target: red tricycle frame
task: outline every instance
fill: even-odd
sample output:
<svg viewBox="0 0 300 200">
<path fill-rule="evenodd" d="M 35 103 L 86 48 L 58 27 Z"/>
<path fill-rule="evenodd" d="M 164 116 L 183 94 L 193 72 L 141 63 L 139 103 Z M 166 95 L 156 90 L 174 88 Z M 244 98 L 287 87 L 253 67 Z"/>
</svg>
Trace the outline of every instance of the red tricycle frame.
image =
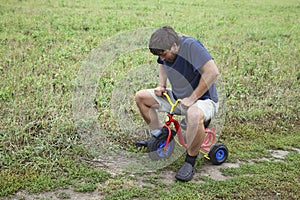
<svg viewBox="0 0 300 200">
<path fill-rule="evenodd" d="M 163 93 L 163 94 L 167 99 L 171 106 L 170 112 L 168 114 L 164 124 L 163 127 L 168 129 L 168 135 L 164 149 L 166 151 L 171 140 L 172 132 L 171 125 L 173 124 L 175 128 L 179 141 L 176 140 L 178 144 L 179 144 L 185 148 L 187 148 L 187 145 L 182 132 L 180 124 L 173 116 L 174 116 L 174 111 L 175 107 L 179 104 L 181 100 L 179 99 L 175 101 L 175 103 L 174 104 L 167 93 Z M 210 150 L 210 147 L 215 144 L 216 140 L 216 135 L 214 131 L 214 128 L 210 129 L 209 128 L 205 128 L 205 133 L 206 135 L 202 142 L 200 152 L 204 154 L 205 157 L 209 159 L 208 154 Z"/>
</svg>

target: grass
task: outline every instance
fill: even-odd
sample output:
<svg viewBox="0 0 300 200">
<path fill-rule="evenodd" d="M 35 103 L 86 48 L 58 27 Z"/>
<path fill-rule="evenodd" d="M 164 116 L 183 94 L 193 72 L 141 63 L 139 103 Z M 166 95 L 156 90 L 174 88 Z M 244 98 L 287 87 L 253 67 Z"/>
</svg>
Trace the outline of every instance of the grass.
<svg viewBox="0 0 300 200">
<path fill-rule="evenodd" d="M 76 83 L 76 78 L 83 62 L 91 52 L 116 34 L 145 27 L 159 27 L 163 25 L 171 25 L 179 32 L 198 38 L 203 42 L 215 59 L 222 74 L 226 95 L 226 116 L 223 131 L 220 139 L 228 146 L 230 153 L 229 161 L 257 159 L 270 156 L 268 150 L 275 149 L 291 150 L 300 147 L 299 101 L 300 97 L 300 37 L 299 14 L 300 4 L 298 0 L 237 1 L 233 0 L 223 1 L 120 1 L 48 1 L 18 0 L 8 1 L 2 0 L 0 7 L 0 100 L 0 196 L 7 197 L 21 190 L 34 193 L 72 186 L 78 192 L 88 192 L 97 190 L 105 195 L 107 199 L 200 199 L 206 198 L 211 199 L 296 199 L 300 196 L 299 189 L 299 154 L 290 152 L 283 162 L 260 162 L 250 165 L 245 164 L 238 168 L 224 170 L 223 173 L 234 177 L 225 181 L 216 181 L 203 177 L 207 183 L 177 183 L 165 184 L 160 179 L 163 173 L 143 175 L 144 185 L 139 186 L 137 176 L 120 175 L 113 177 L 106 168 L 95 167 L 86 162 L 94 157 L 82 140 L 73 117 L 72 97 Z M 133 123 L 145 128 L 136 110 L 132 97 L 139 88 L 155 86 L 156 82 L 151 73 L 155 74 L 155 59 L 147 50 L 138 50 L 131 52 L 126 52 L 114 59 L 110 66 L 99 78 L 94 101 L 100 126 L 115 145 L 123 146 L 134 151 L 130 145 L 135 137 L 118 125 L 110 104 L 116 95 L 117 88 L 128 86 L 126 90 L 129 100 L 128 111 L 121 107 L 114 111 L 126 111 Z M 147 69 L 151 77 L 147 77 L 145 71 L 134 73 L 136 69 L 144 64 L 154 67 Z M 176 171 L 181 164 L 182 158 L 164 169 Z M 199 167 L 203 164 L 203 160 L 198 160 Z"/>
</svg>

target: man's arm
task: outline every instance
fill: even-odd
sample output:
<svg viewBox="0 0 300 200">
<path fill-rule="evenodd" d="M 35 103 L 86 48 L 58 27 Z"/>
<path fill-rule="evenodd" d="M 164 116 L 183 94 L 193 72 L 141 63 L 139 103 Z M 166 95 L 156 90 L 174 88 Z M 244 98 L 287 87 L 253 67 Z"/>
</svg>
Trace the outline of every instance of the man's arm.
<svg viewBox="0 0 300 200">
<path fill-rule="evenodd" d="M 182 106 L 187 108 L 189 107 L 201 97 L 211 86 L 219 74 L 219 72 L 214 60 L 210 60 L 204 64 L 200 70 L 202 75 L 200 81 L 198 85 L 193 92 L 191 96 L 183 99 L 181 103 L 182 103 Z"/>
<path fill-rule="evenodd" d="M 167 86 L 167 77 L 164 67 L 164 65 L 160 64 L 158 64 L 158 69 L 159 83 L 158 85 L 154 90 L 156 96 L 162 96 L 163 94 L 164 91 L 165 93 Z"/>
<path fill-rule="evenodd" d="M 159 70 L 158 68 L 159 72 L 159 86 L 161 86 L 166 88 L 166 84 L 167 78 L 164 68 L 165 67 L 161 64 L 158 65 Z"/>
<path fill-rule="evenodd" d="M 162 64 L 158 64 L 159 79 L 159 83 L 158 87 L 154 89 L 156 95 L 158 96 L 162 96 L 162 93 L 166 91 L 166 89 L 167 77 L 165 72 L 164 67 Z"/>
</svg>

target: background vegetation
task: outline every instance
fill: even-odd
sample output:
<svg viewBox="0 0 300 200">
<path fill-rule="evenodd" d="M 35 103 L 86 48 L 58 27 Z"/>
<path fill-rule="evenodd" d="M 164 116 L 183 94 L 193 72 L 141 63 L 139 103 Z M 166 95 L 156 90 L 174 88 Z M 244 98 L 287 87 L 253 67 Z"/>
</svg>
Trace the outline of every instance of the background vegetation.
<svg viewBox="0 0 300 200">
<path fill-rule="evenodd" d="M 205 198 L 252 199 L 295 199 L 300 196 L 299 154 L 294 152 L 292 148 L 300 148 L 300 101 L 300 2 L 296 0 L 269 0 L 261 1 L 255 0 L 175 1 L 171 0 L 151 1 L 135 1 L 131 0 L 117 1 L 93 0 L 84 1 L 14 0 L 9 1 L 1 0 L 0 9 L 0 110 L 0 171 L 0 196 L 10 196 L 21 190 L 32 192 L 41 192 L 71 186 L 77 191 L 85 192 L 98 190 L 108 199 L 128 199 L 132 198 L 147 199 L 201 199 Z M 224 174 L 234 176 L 228 181 L 216 181 L 203 177 L 197 179 L 206 180 L 205 184 L 195 182 L 185 183 L 173 182 L 167 185 L 158 178 L 165 176 L 159 172 L 145 176 L 143 182 L 152 184 L 139 185 L 135 176 L 119 175 L 113 177 L 106 169 L 92 166 L 85 160 L 91 157 L 87 146 L 82 145 L 72 117 L 72 97 L 74 81 L 83 61 L 93 49 L 112 36 L 118 33 L 143 27 L 158 27 L 170 24 L 177 31 L 201 40 L 214 57 L 223 76 L 227 98 L 227 110 L 226 121 L 221 139 L 230 149 L 230 161 L 258 160 L 254 165 L 244 164 L 241 168 L 224 170 Z M 109 116 L 109 98 L 116 84 L 113 74 L 109 74 L 99 81 L 99 89 L 104 89 L 107 100 L 100 97 L 94 100 L 100 116 Z M 118 66 L 123 66 L 119 73 L 124 73 L 145 60 L 155 66 L 155 58 L 150 55 L 146 59 L 130 55 L 125 55 L 114 61 Z M 263 157 L 269 157 L 272 149 L 291 150 L 283 162 L 258 161 Z M 115 130 L 114 124 L 109 123 L 109 117 L 102 117 L 98 119 L 108 131 Z M 181 163 L 180 160 L 166 168 L 175 172 Z M 199 171 L 204 160 L 198 160 Z M 148 80 L 151 86 L 154 80 Z"/>
</svg>

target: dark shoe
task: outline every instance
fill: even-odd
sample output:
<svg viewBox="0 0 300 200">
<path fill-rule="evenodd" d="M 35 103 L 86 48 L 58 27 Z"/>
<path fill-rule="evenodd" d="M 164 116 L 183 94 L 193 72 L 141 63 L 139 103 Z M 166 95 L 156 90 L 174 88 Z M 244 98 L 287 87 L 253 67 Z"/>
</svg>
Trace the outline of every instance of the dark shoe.
<svg viewBox="0 0 300 200">
<path fill-rule="evenodd" d="M 194 168 L 190 163 L 184 162 L 182 166 L 177 173 L 175 177 L 177 180 L 184 181 L 188 181 L 192 180 L 193 176 L 195 172 Z"/>
<path fill-rule="evenodd" d="M 148 147 L 148 142 L 149 144 L 150 139 L 142 141 L 137 141 L 133 144 L 135 144 L 135 146 L 140 147 Z"/>
</svg>

